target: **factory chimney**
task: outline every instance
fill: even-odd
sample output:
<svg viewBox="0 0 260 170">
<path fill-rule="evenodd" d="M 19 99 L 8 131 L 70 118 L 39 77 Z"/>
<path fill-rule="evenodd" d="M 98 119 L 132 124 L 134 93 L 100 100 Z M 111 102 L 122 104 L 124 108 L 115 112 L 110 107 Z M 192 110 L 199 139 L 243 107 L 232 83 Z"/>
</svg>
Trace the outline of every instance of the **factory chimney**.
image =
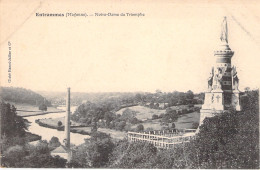
<svg viewBox="0 0 260 170">
<path fill-rule="evenodd" d="M 67 91 L 67 98 L 66 102 L 67 112 L 65 118 L 65 131 L 66 147 L 68 155 L 68 161 L 69 163 L 71 158 L 70 143 L 70 88 L 68 88 Z"/>
</svg>

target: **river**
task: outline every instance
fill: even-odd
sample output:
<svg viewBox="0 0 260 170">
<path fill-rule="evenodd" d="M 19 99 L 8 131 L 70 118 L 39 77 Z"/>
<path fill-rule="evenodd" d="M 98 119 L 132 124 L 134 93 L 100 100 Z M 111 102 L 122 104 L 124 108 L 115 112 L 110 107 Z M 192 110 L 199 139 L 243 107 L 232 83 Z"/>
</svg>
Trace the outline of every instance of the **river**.
<svg viewBox="0 0 260 170">
<path fill-rule="evenodd" d="M 30 122 L 31 122 L 30 126 L 28 127 L 28 131 L 35 134 L 42 136 L 42 140 L 46 140 L 49 141 L 53 136 L 58 137 L 60 142 L 63 143 L 63 141 L 65 137 L 65 132 L 63 131 L 59 131 L 55 129 L 48 128 L 40 126 L 36 123 L 35 122 L 36 119 L 53 118 L 65 117 L 66 112 L 62 112 L 64 113 L 53 113 L 42 115 L 26 117 L 24 118 L 26 119 Z M 72 144 L 79 145 L 83 143 L 85 138 L 89 138 L 91 136 L 74 133 L 70 133 L 71 143 Z M 76 106 L 72 106 L 71 109 L 71 111 L 73 114 L 77 107 Z M 65 110 L 67 110 L 66 109 L 65 105 L 64 107 L 58 107 L 58 109 Z"/>
</svg>

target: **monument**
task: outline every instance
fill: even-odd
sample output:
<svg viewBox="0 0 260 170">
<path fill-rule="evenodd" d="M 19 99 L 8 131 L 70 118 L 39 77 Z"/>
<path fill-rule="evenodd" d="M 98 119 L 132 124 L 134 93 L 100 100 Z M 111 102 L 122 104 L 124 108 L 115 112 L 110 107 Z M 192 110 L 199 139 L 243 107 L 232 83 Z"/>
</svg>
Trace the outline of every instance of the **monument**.
<svg viewBox="0 0 260 170">
<path fill-rule="evenodd" d="M 235 52 L 231 50 L 228 43 L 228 30 L 227 19 L 228 18 L 224 17 L 221 28 L 220 43 L 218 50 L 214 51 L 214 55 L 216 58 L 216 62 L 211 71 L 208 80 L 208 89 L 205 93 L 205 97 L 204 102 L 200 111 L 200 126 L 206 117 L 211 117 L 219 113 L 223 112 L 232 108 L 237 111 L 241 111 L 240 104 L 240 92 L 238 89 L 239 81 L 236 70 L 237 67 L 231 66 L 231 59 Z"/>
</svg>

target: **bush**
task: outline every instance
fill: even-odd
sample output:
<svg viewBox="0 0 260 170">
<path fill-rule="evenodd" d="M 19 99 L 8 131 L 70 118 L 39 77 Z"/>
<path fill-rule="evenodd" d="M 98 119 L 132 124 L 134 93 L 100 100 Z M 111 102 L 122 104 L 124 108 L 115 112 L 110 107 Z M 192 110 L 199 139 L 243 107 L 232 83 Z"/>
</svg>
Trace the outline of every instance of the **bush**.
<svg viewBox="0 0 260 170">
<path fill-rule="evenodd" d="M 49 142 L 49 146 L 50 150 L 52 150 L 60 146 L 62 144 L 58 141 L 60 140 L 56 137 L 54 135 Z"/>
<path fill-rule="evenodd" d="M 40 104 L 39 106 L 39 110 L 43 111 L 47 111 L 47 105 L 43 104 Z"/>
<path fill-rule="evenodd" d="M 62 122 L 60 121 L 58 121 L 58 127 L 61 127 L 62 126 Z"/>
<path fill-rule="evenodd" d="M 136 128 L 137 133 L 138 132 L 140 132 L 144 131 L 144 126 L 141 124 L 139 124 Z"/>
<path fill-rule="evenodd" d="M 154 114 L 153 116 L 152 114 L 152 120 L 158 119 L 159 117 L 159 116 Z"/>
<path fill-rule="evenodd" d="M 115 125 L 116 130 L 120 130 L 120 131 L 124 130 L 125 125 L 126 127 L 126 122 L 124 121 L 119 121 L 121 122 L 117 122 Z"/>
</svg>

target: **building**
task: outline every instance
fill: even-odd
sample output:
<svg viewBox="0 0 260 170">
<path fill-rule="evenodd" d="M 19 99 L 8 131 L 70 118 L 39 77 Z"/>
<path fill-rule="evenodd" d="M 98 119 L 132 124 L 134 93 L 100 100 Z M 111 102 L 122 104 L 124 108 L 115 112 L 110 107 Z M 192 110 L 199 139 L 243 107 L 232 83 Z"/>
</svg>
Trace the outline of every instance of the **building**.
<svg viewBox="0 0 260 170">
<path fill-rule="evenodd" d="M 55 149 L 52 151 L 51 150 L 51 155 L 54 156 L 59 156 L 67 160 L 68 160 L 68 151 L 66 147 L 62 145 L 61 145 Z"/>
<path fill-rule="evenodd" d="M 208 90 L 205 94 L 205 98 L 204 103 L 202 106 L 200 120 L 200 126 L 206 117 L 211 117 L 218 113 L 223 112 L 231 108 L 235 109 L 237 111 L 241 111 L 240 104 L 240 92 L 238 88 L 239 81 L 235 67 L 231 65 L 231 59 L 235 53 L 230 48 L 228 42 L 228 29 L 227 20 L 225 16 L 222 25 L 220 40 L 220 45 L 218 49 L 214 51 L 214 55 L 216 58 L 216 62 L 211 71 L 208 80 Z"/>
</svg>

